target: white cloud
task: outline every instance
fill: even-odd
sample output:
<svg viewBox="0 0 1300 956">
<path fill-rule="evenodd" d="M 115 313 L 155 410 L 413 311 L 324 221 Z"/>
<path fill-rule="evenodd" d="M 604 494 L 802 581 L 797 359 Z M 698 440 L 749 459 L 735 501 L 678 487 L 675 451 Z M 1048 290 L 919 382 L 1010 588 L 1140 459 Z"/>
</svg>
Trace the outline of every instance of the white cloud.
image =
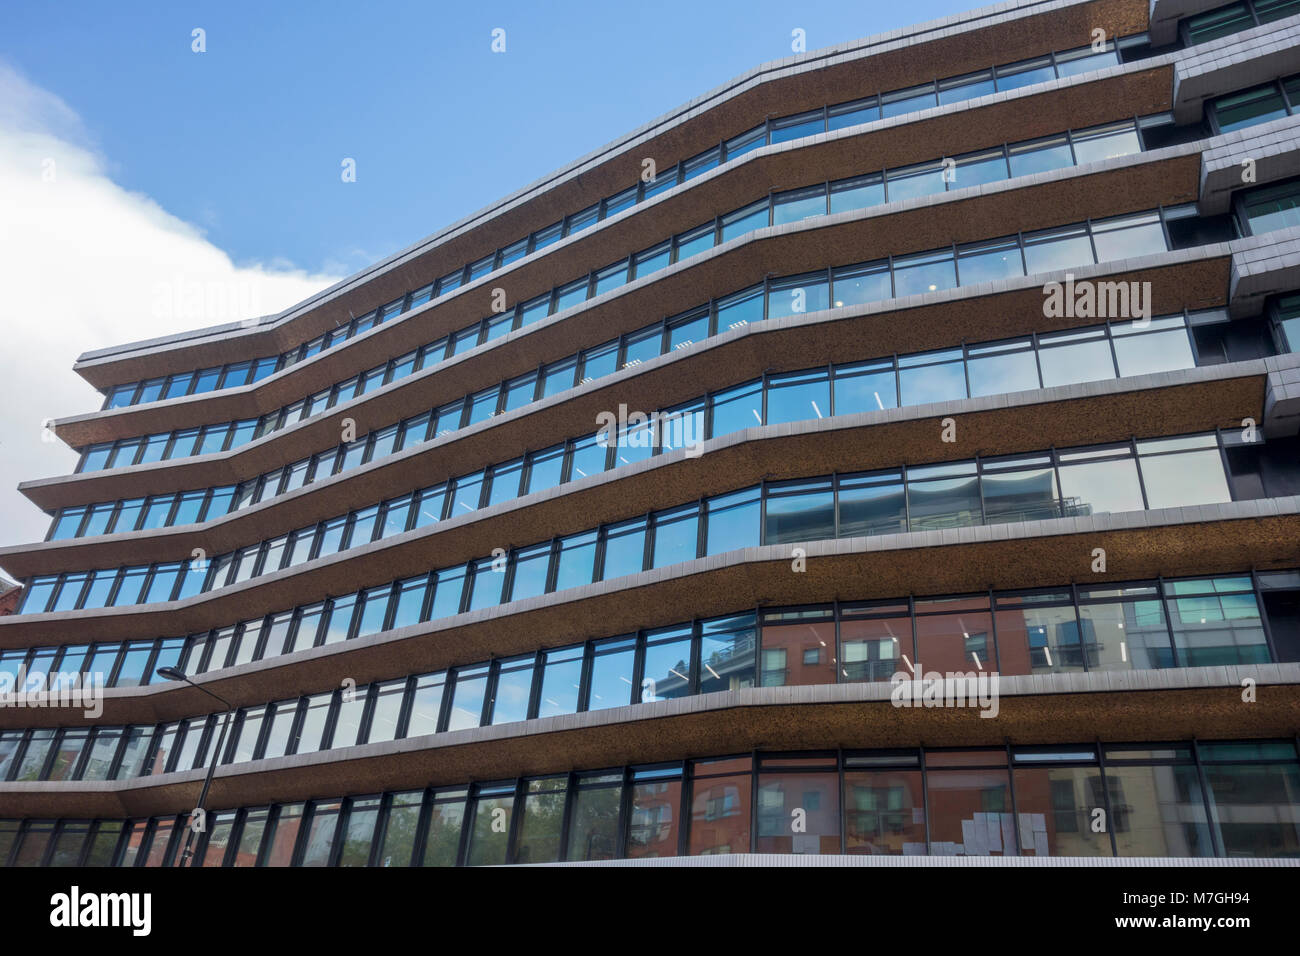
<svg viewBox="0 0 1300 956">
<path fill-rule="evenodd" d="M 3 517 L 3 544 L 41 540 L 50 520 L 14 489 L 20 481 L 71 472 L 77 456 L 60 442 L 42 441 L 42 421 L 97 410 L 103 398 L 70 369 L 80 352 L 279 311 L 338 281 L 335 276 L 309 274 L 277 259 L 270 264 L 238 267 L 194 225 L 172 216 L 147 196 L 125 190 L 108 178 L 107 161 L 90 141 L 77 114 L 57 96 L 38 87 L 0 61 L 0 408 L 0 513 Z"/>
</svg>

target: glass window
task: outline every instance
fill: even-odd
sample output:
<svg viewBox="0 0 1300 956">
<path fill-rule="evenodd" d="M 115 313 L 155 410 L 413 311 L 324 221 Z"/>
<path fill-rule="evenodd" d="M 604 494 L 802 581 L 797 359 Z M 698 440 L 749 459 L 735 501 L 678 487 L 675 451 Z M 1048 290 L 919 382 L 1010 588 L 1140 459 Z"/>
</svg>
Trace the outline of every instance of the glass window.
<svg viewBox="0 0 1300 956">
<path fill-rule="evenodd" d="M 535 452 L 530 456 L 526 482 L 523 493 L 528 494 L 553 487 L 561 483 L 564 461 L 565 449 L 563 444 L 543 451 Z"/>
<path fill-rule="evenodd" d="M 761 381 L 755 381 L 716 393 L 710 399 L 712 417 L 711 422 L 710 437 L 714 438 L 757 425 L 763 425 L 761 410 L 763 401 L 762 385 Z"/>
<path fill-rule="evenodd" d="M 674 187 L 679 182 L 679 166 L 674 165 L 669 168 L 657 171 L 651 180 L 643 184 L 643 201 L 648 200 L 653 196 L 661 194 Z"/>
<path fill-rule="evenodd" d="M 935 106 L 937 101 L 934 83 L 926 84 L 883 94 L 881 98 L 881 115 L 886 118 L 901 115 Z"/>
<path fill-rule="evenodd" d="M 897 202 L 942 193 L 946 191 L 945 167 L 942 162 L 935 161 L 916 165 L 886 170 L 888 202 Z"/>
<path fill-rule="evenodd" d="M 1229 35 L 1254 26 L 1254 20 L 1245 2 L 1233 4 L 1191 17 L 1187 21 L 1188 41 L 1192 45 Z"/>
<path fill-rule="evenodd" d="M 610 860 L 616 856 L 619 821 L 619 811 L 623 790 L 621 773 L 607 774 L 585 774 L 580 776 L 573 796 L 574 804 L 571 816 L 569 843 L 566 855 L 567 860 Z"/>
<path fill-rule="evenodd" d="M 814 187 L 775 194 L 773 198 L 772 224 L 777 225 L 800 221 L 810 217 L 827 215 L 826 187 L 822 186 Z"/>
<path fill-rule="evenodd" d="M 93 506 L 89 510 L 90 514 L 83 532 L 83 536 L 94 536 L 106 533 L 116 508 L 116 502 L 109 502 Z M 114 529 L 123 531 L 132 530 L 133 526 L 127 527 L 127 522 L 136 516 L 132 515 L 121 521 L 122 527 Z M 166 515 L 174 496 L 166 496 L 166 507 L 162 509 L 161 519 L 165 519 Z M 138 515 L 138 505 L 135 513 Z M 80 509 L 79 514 L 85 513 Z"/>
<path fill-rule="evenodd" d="M 927 752 L 927 782 L 930 806 L 943 808 L 943 812 L 931 812 L 930 817 L 930 854 L 937 856 L 967 856 L 1014 855 L 1015 848 L 1011 799 L 1004 752 L 968 752 L 953 754 Z M 980 762 L 990 764 L 989 769 L 977 769 Z"/>
<path fill-rule="evenodd" d="M 538 718 L 574 713 L 578 711 L 578 700 L 584 653 L 583 647 L 579 645 L 545 652 L 538 713 Z"/>
<path fill-rule="evenodd" d="M 337 865 L 345 867 L 352 866 L 364 866 L 368 864 L 382 799 L 378 797 L 351 798 L 347 803 L 347 807 L 339 835 L 341 846 Z"/>
<path fill-rule="evenodd" d="M 637 366 L 662 354 L 663 328 L 660 324 L 631 334 L 626 337 L 624 345 L 624 359 L 621 367 L 625 368 Z"/>
<path fill-rule="evenodd" d="M 767 201 L 761 201 L 723 216 L 721 224 L 721 233 L 720 242 L 725 242 L 758 229 L 766 227 L 769 223 L 769 209 Z"/>
<path fill-rule="evenodd" d="M 267 712 L 267 705 L 243 709 L 239 717 L 239 722 L 233 730 L 233 740 L 229 739 L 221 757 L 222 761 L 228 763 L 240 763 L 254 759 Z M 281 756 L 284 754 L 271 752 L 266 756 Z"/>
<path fill-rule="evenodd" d="M 814 480 L 774 483 L 768 487 L 765 499 L 764 544 L 796 543 L 833 538 L 835 533 L 834 497 L 830 478 Z"/>
<path fill-rule="evenodd" d="M 985 519 L 987 523 L 1038 520 L 1060 517 L 1054 469 L 1049 455 L 1024 456 L 984 462 L 981 480 Z"/>
<path fill-rule="evenodd" d="M 966 373 L 961 348 L 905 356 L 899 359 L 899 378 L 902 400 L 901 404 L 905 406 L 967 398 Z"/>
<path fill-rule="evenodd" d="M 982 513 L 976 469 L 974 462 L 961 462 L 951 464 L 924 466 L 909 468 L 907 474 L 907 495 L 911 530 L 916 531 L 968 526 L 982 523 Z"/>
<path fill-rule="evenodd" d="M 626 841 L 626 857 L 631 858 L 671 857 L 677 855 L 678 835 L 678 813 L 681 805 L 682 785 L 679 768 L 634 771 L 633 780 L 630 786 Z"/>
<path fill-rule="evenodd" d="M 887 299 L 892 296 L 892 280 L 887 261 L 881 261 L 861 265 L 838 268 L 833 271 L 833 304 L 835 308 L 866 304 Z"/>
<path fill-rule="evenodd" d="M 761 125 L 759 127 L 728 140 L 724 145 L 725 151 L 725 161 L 729 162 L 740 157 L 746 153 L 762 146 L 766 141 L 766 127 Z"/>
<path fill-rule="evenodd" d="M 12 865 L 19 867 L 31 867 L 40 866 L 52 839 L 56 826 L 55 821 L 30 820 L 25 822 L 21 838 L 21 842 L 14 856 Z"/>
<path fill-rule="evenodd" d="M 885 202 L 885 190 L 883 174 L 878 173 L 847 180 L 842 180 L 832 183 L 830 187 L 830 213 L 833 214 L 872 207 Z"/>
<path fill-rule="evenodd" d="M 851 855 L 924 855 L 926 850 L 924 793 L 919 769 L 855 769 L 854 764 L 859 762 L 870 766 L 868 759 L 848 757 L 844 777 L 845 819 L 845 849 Z"/>
<path fill-rule="evenodd" d="M 768 305 L 768 318 L 779 318 L 791 315 L 826 310 L 829 306 L 829 285 L 827 272 L 818 272 L 772 281 L 769 286 Z"/>
<path fill-rule="evenodd" d="M 1297 0 L 1254 0 L 1254 9 L 1260 23 L 1269 23 L 1300 12 L 1300 5 L 1297 4 Z"/>
<path fill-rule="evenodd" d="M 1172 583 L 1172 590 L 1178 597 L 1168 599 L 1166 603 L 1180 665 L 1185 666 L 1214 666 L 1265 663 L 1270 659 L 1259 610 L 1249 576 L 1237 578 L 1222 578 L 1198 581 L 1181 581 Z"/>
<path fill-rule="evenodd" d="M 1024 238 L 1024 253 L 1028 274 L 1061 270 L 1084 264 L 1092 264 L 1094 260 L 1091 243 L 1085 225 L 1075 225 L 1028 234 Z"/>
<path fill-rule="evenodd" d="M 1083 645 L 1089 670 L 1158 669 L 1173 666 L 1172 651 L 1163 610 L 1154 586 L 1136 586 L 1080 589 L 1079 611 Z"/>
<path fill-rule="evenodd" d="M 435 620 L 460 613 L 465 583 L 466 565 L 454 568 L 444 569 L 436 572 L 436 583 L 430 615 L 430 619 Z"/>
<path fill-rule="evenodd" d="M 87 744 L 90 731 L 86 728 L 65 728 L 59 732 L 57 745 L 53 749 L 53 758 L 45 779 L 52 781 L 72 780 L 83 750 Z"/>
<path fill-rule="evenodd" d="M 808 610 L 782 613 L 774 612 L 764 615 L 760 638 L 761 654 L 760 686 L 785 686 L 836 683 L 837 653 L 835 624 L 828 611 Z"/>
<path fill-rule="evenodd" d="M 1112 811 L 1114 839 L 1120 856 L 1213 856 L 1213 851 L 1200 782 L 1188 748 L 1180 746 L 1160 749 L 1110 748 L 1107 753 L 1105 775 Z"/>
<path fill-rule="evenodd" d="M 759 545 L 760 503 L 759 489 L 754 488 L 712 498 L 707 503 L 707 520 L 705 554 L 710 555 Z"/>
<path fill-rule="evenodd" d="M 31 730 L 24 755 L 13 777 L 14 781 L 35 781 L 40 779 L 56 733 L 54 728 L 39 728 Z"/>
<path fill-rule="evenodd" d="M 1005 66 L 996 67 L 998 91 L 1007 91 L 1054 79 L 1056 75 L 1050 56 L 1045 56 Z"/>
<path fill-rule="evenodd" d="M 978 396 L 1033 389 L 1040 387 L 1037 361 L 1030 338 L 1008 340 L 979 346 L 973 346 L 968 349 L 967 373 L 971 396 Z"/>
<path fill-rule="evenodd" d="M 645 703 L 686 696 L 691 693 L 692 626 L 686 625 L 660 629 L 647 633 L 643 667 L 643 675 L 638 702 Z"/>
<path fill-rule="evenodd" d="M 1091 46 L 1056 54 L 1056 67 L 1058 76 L 1063 77 L 1073 76 L 1086 72 L 1103 69 L 1120 63 L 1114 43 L 1105 43 L 1106 49 L 1100 53 L 1095 52 Z"/>
<path fill-rule="evenodd" d="M 1024 266 L 1020 249 L 1015 239 L 1000 239 L 987 242 L 975 243 L 957 247 L 957 269 L 962 286 L 985 282 L 990 282 L 1024 275 Z"/>
<path fill-rule="evenodd" d="M 558 313 L 568 308 L 584 302 L 588 297 L 588 290 L 589 282 L 586 277 L 566 284 L 557 288 L 555 295 L 555 301 L 552 313 Z"/>
<path fill-rule="evenodd" d="M 688 852 L 692 855 L 704 855 L 748 852 L 750 847 L 751 783 L 751 761 L 749 757 L 694 761 L 692 767 L 691 825 L 688 832 L 689 842 Z"/>
<path fill-rule="evenodd" d="M 874 362 L 838 366 L 834 368 L 834 384 L 835 416 L 897 407 L 897 382 L 892 360 L 879 360 Z"/>
<path fill-rule="evenodd" d="M 520 864 L 555 862 L 560 856 L 562 827 L 567 793 L 567 777 L 557 776 L 527 781 L 524 790 L 523 814 L 514 852 L 514 862 Z"/>
<path fill-rule="evenodd" d="M 1112 328 L 1113 342 L 1121 376 L 1148 374 L 1192 367 L 1196 365 L 1182 315 L 1167 318 L 1116 324 Z M 1139 327 L 1139 323 L 1147 327 Z"/>
<path fill-rule="evenodd" d="M 770 142 L 775 144 L 821 133 L 825 131 L 825 122 L 821 109 L 810 112 L 782 118 L 771 121 Z"/>
<path fill-rule="evenodd" d="M 1300 767 L 1296 765 L 1294 746 L 1289 742 L 1277 744 L 1243 743 L 1207 744 L 1202 750 L 1206 780 L 1216 809 L 1223 849 L 1227 856 L 1244 858 L 1294 856 L 1300 847 L 1300 824 L 1292 809 L 1300 799 Z"/>
<path fill-rule="evenodd" d="M 472 580 L 472 589 L 467 610 L 472 611 L 499 605 L 502 601 L 505 580 L 506 562 L 490 558 L 486 558 L 474 563 L 474 574 Z"/>
<path fill-rule="evenodd" d="M 636 254 L 634 260 L 635 278 L 643 278 L 668 266 L 671 260 L 671 243 L 666 242 L 660 245 Z"/>
<path fill-rule="evenodd" d="M 440 672 L 421 676 L 416 679 L 412 701 L 410 718 L 404 736 L 409 738 L 436 733 L 442 704 L 446 676 Z"/>
<path fill-rule="evenodd" d="M 1104 513 L 1142 510 L 1144 506 L 1135 463 L 1126 446 L 1112 446 L 1093 450 L 1061 452 L 1059 468 L 1062 498 L 1066 509 L 1066 516 L 1081 516 Z M 1120 456 L 1104 460 L 1102 456 Z"/>
<path fill-rule="evenodd" d="M 1094 763 L 1083 767 L 1017 767 L 1014 774 L 1020 825 L 1019 839 L 1020 853 L 1027 856 L 1058 856 L 1081 857 L 1112 855 L 1109 832 L 1122 821 L 1114 818 L 1107 820 L 1108 826 L 1100 832 L 1093 832 L 1094 813 L 1099 809 L 1105 815 L 1107 808 L 1100 770 Z M 1012 854 L 1013 848 L 1007 845 L 1005 853 Z"/>
<path fill-rule="evenodd" d="M 757 637 L 754 615 L 748 614 L 706 621 L 701 626 L 700 675 L 700 693 L 730 691 L 755 686 L 755 656 Z"/>
<path fill-rule="evenodd" d="M 1104 326 L 1039 335 L 1039 357 L 1044 387 L 1110 379 L 1116 375 L 1114 362 Z"/>
<path fill-rule="evenodd" d="M 1072 132 L 1071 136 L 1077 163 L 1081 164 L 1134 154 L 1141 152 L 1141 141 L 1134 124 L 1130 120 L 1126 122 Z"/>
<path fill-rule="evenodd" d="M 430 819 L 422 857 L 422 866 L 452 866 L 456 864 L 465 809 L 467 793 L 463 788 L 436 792 L 431 798 Z"/>
<path fill-rule="evenodd" d="M 597 539 L 597 531 L 588 531 L 560 539 L 558 552 L 557 575 L 555 590 L 562 590 L 592 583 Z"/>
<path fill-rule="evenodd" d="M 292 752 L 296 754 L 314 753 L 322 749 L 324 736 L 333 698 L 332 691 L 306 697 L 302 715 L 301 725 L 295 738 L 295 745 Z"/>
<path fill-rule="evenodd" d="M 1300 179 L 1275 186 L 1253 190 L 1245 193 L 1244 208 L 1250 234 L 1257 235 L 1279 229 L 1300 226 Z"/>
<path fill-rule="evenodd" d="M 490 670 L 490 664 L 456 669 L 453 695 L 448 724 L 446 729 L 450 731 L 478 727 L 483 723 L 484 704 Z"/>
<path fill-rule="evenodd" d="M 1212 434 L 1183 439 L 1160 439 L 1137 442 L 1137 446 L 1148 508 L 1183 507 L 1231 501 L 1216 437 Z"/>
<path fill-rule="evenodd" d="M 391 741 L 398 738 L 399 720 L 406 689 L 407 682 L 405 678 L 375 684 L 374 709 L 367 741 L 371 743 Z"/>
<path fill-rule="evenodd" d="M 839 480 L 837 501 L 840 537 L 901 533 L 907 530 L 906 502 L 902 474 L 897 469 L 858 475 L 842 476 Z"/>
<path fill-rule="evenodd" d="M 838 854 L 840 850 L 840 824 L 838 775 L 834 772 L 761 772 L 759 776 L 757 817 L 758 829 L 755 851 L 762 853 L 810 854 Z"/>
<path fill-rule="evenodd" d="M 830 387 L 828 371 L 823 368 L 811 371 L 773 375 L 768 379 L 766 421 L 770 424 L 825 418 L 830 412 Z"/>
<path fill-rule="evenodd" d="M 594 643 L 593 648 L 589 698 L 586 709 L 591 711 L 615 707 L 626 706 L 632 703 L 633 677 L 637 641 L 635 637 L 608 639 Z"/>
<path fill-rule="evenodd" d="M 1083 649 L 1080 639 L 1080 629 L 1070 592 L 1033 592 L 1025 595 L 997 596 L 995 613 L 998 638 L 999 669 L 1004 674 L 1055 673 L 1075 672 L 1083 669 Z"/>
<path fill-rule="evenodd" d="M 376 853 L 376 865 L 382 867 L 411 865 L 416 843 L 416 837 L 424 794 L 419 790 L 393 794 L 383 824 L 383 839 Z"/>
<path fill-rule="evenodd" d="M 603 569 L 601 579 L 605 580 L 641 572 L 645 568 L 644 557 L 646 534 L 646 519 L 636 519 L 632 521 L 610 526 L 605 529 L 605 547 Z"/>
<path fill-rule="evenodd" d="M 993 182 L 1003 181 L 1008 178 L 1008 164 L 1002 148 L 956 157 L 946 171 L 949 189 L 962 189 Z"/>
<path fill-rule="evenodd" d="M 916 295 L 953 288 L 956 284 L 953 254 L 949 249 L 941 251 L 897 258 L 893 260 L 895 289 L 894 293 L 896 297 Z"/>
<path fill-rule="evenodd" d="M 950 672 L 994 671 L 997 667 L 992 635 L 992 622 L 987 594 L 965 597 L 916 601 L 916 658 L 927 671 Z"/>
<path fill-rule="evenodd" d="M 88 867 L 105 867 L 113 865 L 124 823 L 117 821 L 100 821 L 95 827 L 87 848 L 84 865 Z"/>
<path fill-rule="evenodd" d="M 517 601 L 539 596 L 546 592 L 547 577 L 550 565 L 551 544 L 548 542 L 518 550 L 514 556 L 510 600 Z"/>
<path fill-rule="evenodd" d="M 876 98 L 872 98 L 861 100 L 830 107 L 828 111 L 828 130 L 833 131 L 875 121 L 880 118 L 880 113 Z"/>
<path fill-rule="evenodd" d="M 1167 247 L 1163 229 L 1158 214 L 1149 213 L 1136 216 L 1121 217 L 1093 223 L 1093 234 L 1099 262 L 1141 256 L 1166 251 Z M 1133 317 L 1131 313 L 1120 317 Z"/>
<path fill-rule="evenodd" d="M 535 655 L 530 655 L 500 661 L 492 699 L 489 703 L 489 725 L 527 720 L 534 673 Z"/>
<path fill-rule="evenodd" d="M 88 758 L 80 779 L 90 781 L 108 780 L 113 761 L 116 755 L 123 736 L 123 728 L 97 727 L 95 731 Z M 0 779 L 4 778 L 3 760 L 0 760 Z"/>
<path fill-rule="evenodd" d="M 991 94 L 996 90 L 992 70 L 986 70 L 976 73 L 940 80 L 938 84 L 938 99 L 941 106 Z"/>
<path fill-rule="evenodd" d="M 735 294 L 717 301 L 717 329 L 720 333 L 762 320 L 764 316 L 764 296 L 762 287 L 758 286 Z"/>
<path fill-rule="evenodd" d="M 884 601 L 860 607 L 844 609 L 841 615 L 840 638 L 842 643 L 839 676 L 845 681 L 888 681 L 904 669 L 900 657 L 905 654 L 910 658 L 914 656 L 911 615 L 906 603 L 892 604 Z"/>
<path fill-rule="evenodd" d="M 711 248 L 714 244 L 715 228 L 713 223 L 709 223 L 676 236 L 674 241 L 675 249 L 675 261 L 682 261 Z"/>
<path fill-rule="evenodd" d="M 466 853 L 466 864 L 471 866 L 488 865 L 501 865 L 509 862 L 507 857 L 511 815 L 514 807 L 515 797 L 513 784 L 489 785 L 478 786 L 474 802 L 473 821 Z"/>
<path fill-rule="evenodd" d="M 319 867 L 329 865 L 338 835 L 342 800 L 313 801 L 300 865 L 307 867 Z"/>
<path fill-rule="evenodd" d="M 709 316 L 706 309 L 693 315 L 675 318 L 667 322 L 669 340 L 667 348 L 670 351 L 683 349 L 709 337 Z"/>
</svg>

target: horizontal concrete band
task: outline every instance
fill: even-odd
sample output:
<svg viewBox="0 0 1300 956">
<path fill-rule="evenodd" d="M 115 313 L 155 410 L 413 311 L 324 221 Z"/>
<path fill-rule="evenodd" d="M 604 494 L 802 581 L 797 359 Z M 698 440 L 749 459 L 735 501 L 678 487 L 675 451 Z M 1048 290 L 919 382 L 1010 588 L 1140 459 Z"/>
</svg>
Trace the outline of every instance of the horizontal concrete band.
<svg viewBox="0 0 1300 956">
<path fill-rule="evenodd" d="M 890 703 L 890 684 L 848 684 L 746 689 L 420 737 L 219 767 L 207 805 L 212 809 L 517 777 L 754 751 L 1045 744 L 1107 741 L 1288 737 L 1300 727 L 1300 664 L 1281 664 L 1139 672 L 1107 672 L 1003 678 L 999 684 L 999 715 L 984 719 L 974 707 L 902 708 Z M 78 817 L 142 816 L 189 811 L 206 772 L 198 769 L 124 781 L 0 783 L 5 816 Z M 1242 680 L 1255 680 L 1255 703 L 1242 701 Z"/>
<path fill-rule="evenodd" d="M 903 123 L 901 117 L 814 138 L 764 147 L 516 263 L 488 275 L 430 303 L 252 385 L 59 419 L 52 426 L 67 443 L 77 445 L 177 426 L 253 417 L 297 400 L 490 315 L 493 289 L 504 289 L 510 307 L 676 234 L 699 225 L 708 216 L 723 214 L 780 191 L 846 178 L 886 167 L 894 167 L 1061 132 L 1065 123 L 1076 129 L 1166 110 L 1170 81 L 1168 68 L 1123 73 L 1088 83 L 1055 87 L 973 109 L 957 103 L 921 125 Z M 250 356 L 237 337 L 215 361 L 234 361 Z"/>
<path fill-rule="evenodd" d="M 197 683 L 240 706 L 337 688 L 346 677 L 361 684 L 678 623 L 687 614 L 703 619 L 754 608 L 1036 587 L 1209 574 L 1294 566 L 1300 559 L 1300 497 L 1162 510 L 806 543 L 806 571 L 794 571 L 792 545 L 758 547 L 720 555 L 250 663 L 201 676 Z M 188 685 L 167 684 L 105 692 L 105 721 L 151 723 L 213 711 L 211 697 Z M 5 647 L 66 641 L 67 624 L 47 629 L 42 638 L 15 644 L 8 633 Z M 77 628 L 78 640 L 111 639 L 99 623 Z M 0 708 L 0 726 L 27 726 L 31 718 Z M 180 633 L 136 622 L 128 636 Z M 1107 554 L 1107 571 L 1093 572 L 1097 547 Z M 90 723 L 76 711 L 63 711 L 59 722 Z"/>
<path fill-rule="evenodd" d="M 1046 434 L 1057 448 L 1213 430 L 1217 425 L 1239 430 L 1244 419 L 1263 420 L 1267 360 L 1143 376 L 1138 388 L 1128 379 L 1059 387 L 1047 402 L 1035 391 L 744 429 L 706 442 L 699 457 L 689 457 L 684 449 L 582 479 L 175 602 L 90 610 L 26 614 L 0 619 L 0 646 L 6 646 L 15 632 L 31 635 L 62 629 L 73 620 L 119 634 L 131 622 L 166 621 L 185 632 L 222 626 L 254 611 L 265 613 L 483 557 L 498 547 L 509 550 L 723 492 L 743 489 L 764 480 L 795 478 L 1044 450 Z M 215 556 L 219 552 L 204 535 L 171 531 L 165 537 L 149 532 L 130 533 L 140 557 L 186 561 L 196 546 Z M 97 552 L 117 566 L 128 561 L 126 548 L 110 547 Z M 60 568 L 65 551 L 40 547 L 29 555 L 51 553 L 47 567 Z M 943 441 L 946 418 L 954 421 L 956 441 Z M 21 566 L 24 557 L 15 554 L 6 566 Z"/>
<path fill-rule="evenodd" d="M 1062 36 L 1091 38 L 1093 28 L 1103 28 L 1109 38 L 1143 32 L 1147 23 L 1147 0 L 1097 0 L 1085 3 L 1062 2 L 1005 4 L 766 64 L 750 71 L 422 241 L 245 331 L 235 325 L 85 353 L 76 369 L 96 386 L 221 362 L 230 334 L 237 334 L 247 355 L 274 353 L 312 337 L 405 291 L 488 253 L 637 181 L 643 156 L 660 157 L 663 166 L 698 153 L 725 138 L 752 128 L 757 118 L 793 114 L 832 102 L 986 68 L 992 63 L 1026 59 L 1060 46 Z"/>
<path fill-rule="evenodd" d="M 272 434 L 239 452 L 245 459 L 280 445 L 297 448 L 304 439 L 337 443 L 339 409 L 350 409 L 359 422 L 378 422 L 399 401 L 410 409 L 433 395 L 435 404 L 449 401 L 596 344 L 762 281 L 764 275 L 787 275 L 1000 236 L 1197 201 L 1201 160 L 1196 143 L 1095 163 L 756 230 L 660 271 L 555 314 L 550 322 L 536 324 L 471 352 L 461 362 L 445 362 L 331 410 L 331 414 Z M 296 389 L 265 408 L 250 404 L 238 415 L 224 392 L 63 419 L 51 425 L 60 439 L 75 447 L 160 430 L 229 421 L 264 413 L 478 320 L 491 313 L 491 292 L 484 288 L 482 295 L 457 299 L 455 308 L 427 305 L 392 323 L 393 334 L 381 339 L 385 325 L 372 331 L 375 352 L 363 365 L 322 378 L 309 389 Z M 510 306 L 529 297 L 505 284 Z M 544 288 L 571 279 L 574 275 L 551 276 Z M 697 209 L 690 217 L 696 225 L 703 216 Z"/>
<path fill-rule="evenodd" d="M 994 428 L 978 433 L 978 454 L 1033 450 L 1026 442 L 1050 426 L 1056 446 L 1170 433 L 1263 419 L 1265 396 L 1262 379 L 1271 372 L 1300 367 L 1300 355 L 1286 354 L 1271 358 L 1050 388 L 792 423 L 786 432 L 769 425 L 705 441 L 699 458 L 669 454 L 502 503 L 423 530 L 438 534 L 474 522 L 548 501 L 564 528 L 572 498 L 580 490 L 626 482 L 600 513 L 627 517 L 629 503 L 645 501 L 648 507 L 742 486 L 746 478 L 812 475 L 807 458 L 787 456 L 781 444 L 770 445 L 746 467 L 734 461 L 736 443 L 831 430 L 863 444 L 845 453 L 814 455 L 829 470 L 848 470 L 966 457 L 974 453 L 964 434 L 954 443 L 936 442 L 935 418 L 1014 409 L 1027 417 L 1018 423 L 1005 412 Z M 703 378 L 716 368 L 731 369 L 729 379 L 750 368 L 756 374 L 815 366 L 827 351 L 846 362 L 867 356 L 853 353 L 881 322 L 865 318 L 748 326 L 705 347 L 674 352 L 646 365 L 645 385 L 629 396 L 626 378 L 595 389 L 596 383 L 527 407 L 202 524 L 0 547 L 0 563 L 17 578 L 67 569 L 188 559 L 195 546 L 217 555 L 364 506 L 514 459 L 533 449 L 590 434 L 602 412 L 624 403 L 647 412 L 699 396 Z M 707 485 L 672 483 L 640 495 L 637 480 L 665 481 L 663 468 L 692 472 Z M 510 525 L 509 542 L 522 545 L 529 534 L 549 536 L 558 525 L 534 522 L 526 526 Z M 1118 408 L 1116 395 L 1147 392 L 1156 408 Z M 907 327 L 925 336 L 927 321 L 918 315 L 918 324 L 892 322 L 883 332 Z M 891 428 L 892 434 L 852 433 L 860 427 Z M 1177 398 L 1162 392 L 1170 388 L 1188 391 Z M 1112 404 L 1103 411 L 1095 405 L 1105 397 Z M 1075 409 L 1061 405 L 1091 399 Z"/>
</svg>

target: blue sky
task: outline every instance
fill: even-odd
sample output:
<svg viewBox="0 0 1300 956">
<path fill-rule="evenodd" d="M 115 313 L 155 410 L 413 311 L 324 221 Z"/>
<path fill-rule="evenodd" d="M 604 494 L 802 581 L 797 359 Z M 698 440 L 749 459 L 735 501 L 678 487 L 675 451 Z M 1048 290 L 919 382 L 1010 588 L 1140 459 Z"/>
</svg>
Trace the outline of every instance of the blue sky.
<svg viewBox="0 0 1300 956">
<path fill-rule="evenodd" d="M 810 50 L 968 9 L 976 4 L 923 0 L 905 4 L 836 0 L 633 3 L 521 3 L 335 2 L 290 5 L 263 2 L 105 3 L 98 1 L 9 7 L 0 39 L 0 57 L 76 110 L 118 185 L 150 196 L 170 213 L 197 226 L 238 264 L 255 261 L 335 274 L 350 273 L 448 224 L 745 70 L 791 53 L 791 30 L 804 29 Z M 342 184 L 339 163 L 345 156 L 357 159 L 357 183 Z M 506 29 L 506 53 L 490 52 L 491 29 Z M 206 30 L 207 53 L 191 52 L 191 29 Z"/>
</svg>

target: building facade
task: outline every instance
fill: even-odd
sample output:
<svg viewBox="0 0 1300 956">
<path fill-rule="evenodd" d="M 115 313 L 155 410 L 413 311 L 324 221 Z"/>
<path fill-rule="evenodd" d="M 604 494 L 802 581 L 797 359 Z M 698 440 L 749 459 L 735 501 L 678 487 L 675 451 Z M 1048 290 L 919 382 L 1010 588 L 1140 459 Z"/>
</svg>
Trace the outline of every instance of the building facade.
<svg viewBox="0 0 1300 956">
<path fill-rule="evenodd" d="M 0 549 L 0 566 L 25 585 L 17 613 L 0 618 L 0 858 L 12 866 L 468 865 L 772 855 L 1300 858 L 1300 1 L 1021 0 L 764 65 L 277 316 L 84 354 L 75 370 L 105 394 L 104 408 L 53 426 L 82 457 L 75 474 L 23 483 L 21 492 L 52 516 L 48 540 Z"/>
</svg>

